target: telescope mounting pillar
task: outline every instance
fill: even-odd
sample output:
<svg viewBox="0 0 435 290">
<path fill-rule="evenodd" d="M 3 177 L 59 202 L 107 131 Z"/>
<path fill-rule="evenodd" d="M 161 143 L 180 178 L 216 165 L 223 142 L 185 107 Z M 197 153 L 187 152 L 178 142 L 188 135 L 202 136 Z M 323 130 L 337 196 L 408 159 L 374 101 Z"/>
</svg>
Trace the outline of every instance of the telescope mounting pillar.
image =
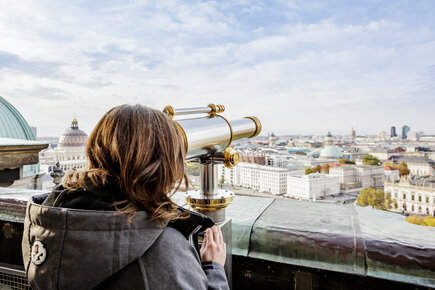
<svg viewBox="0 0 435 290">
<path fill-rule="evenodd" d="M 224 222 L 226 217 L 225 212 L 225 208 L 234 200 L 234 193 L 227 190 L 218 189 L 218 183 L 217 164 L 203 159 L 200 164 L 200 189 L 188 191 L 185 195 L 187 203 L 195 210 L 212 218 L 215 222 L 219 224 Z"/>
</svg>

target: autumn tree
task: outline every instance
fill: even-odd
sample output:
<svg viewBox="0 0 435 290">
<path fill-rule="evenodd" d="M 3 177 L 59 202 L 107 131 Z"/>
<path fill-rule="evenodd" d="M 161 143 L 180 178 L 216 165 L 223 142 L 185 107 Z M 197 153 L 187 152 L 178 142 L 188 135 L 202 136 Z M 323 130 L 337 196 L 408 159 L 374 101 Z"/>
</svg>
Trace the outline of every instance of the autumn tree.
<svg viewBox="0 0 435 290">
<path fill-rule="evenodd" d="M 312 168 L 305 168 L 305 175 L 307 175 L 313 173 Z"/>
<path fill-rule="evenodd" d="M 326 164 L 322 166 L 322 173 L 327 174 L 329 174 L 330 166 L 329 164 Z"/>
<path fill-rule="evenodd" d="M 323 168 L 319 165 L 316 166 L 312 168 L 314 174 L 315 173 L 321 173 L 322 169 Z"/>
<path fill-rule="evenodd" d="M 399 171 L 399 175 L 400 177 L 409 175 L 410 174 L 410 170 L 409 170 L 407 165 L 406 162 L 402 162 L 398 165 L 393 163 L 389 163 L 385 164 Z"/>
<path fill-rule="evenodd" d="M 381 163 L 379 159 L 369 154 L 368 154 L 363 157 L 363 164 L 368 165 L 380 165 Z"/>
<path fill-rule="evenodd" d="M 401 162 L 398 167 L 399 173 L 399 175 L 400 177 L 409 175 L 410 174 L 410 170 L 408 168 L 407 164 L 405 162 Z"/>
<path fill-rule="evenodd" d="M 406 221 L 413 224 L 426 226 L 435 227 L 435 217 L 433 217 L 429 215 L 423 218 L 419 217 L 419 216 L 414 215 L 412 216 L 406 217 Z"/>
<path fill-rule="evenodd" d="M 376 190 L 372 188 L 368 188 L 361 191 L 359 196 L 357 198 L 357 204 L 360 206 L 370 206 L 373 208 L 384 210 L 391 209 L 392 205 L 393 202 L 390 194 L 389 193 L 385 193 L 381 190 L 380 189 Z"/>
</svg>

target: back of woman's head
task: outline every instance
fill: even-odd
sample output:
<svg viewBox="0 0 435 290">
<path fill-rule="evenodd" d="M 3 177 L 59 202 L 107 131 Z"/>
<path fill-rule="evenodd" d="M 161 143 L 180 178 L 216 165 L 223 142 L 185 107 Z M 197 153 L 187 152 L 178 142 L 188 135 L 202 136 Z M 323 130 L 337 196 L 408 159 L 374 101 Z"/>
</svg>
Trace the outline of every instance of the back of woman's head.
<svg viewBox="0 0 435 290">
<path fill-rule="evenodd" d="M 174 122 L 161 112 L 141 105 L 121 105 L 110 110 L 103 116 L 89 136 L 86 151 L 89 163 L 87 168 L 82 171 L 72 171 L 65 177 L 64 186 L 69 189 L 84 188 L 88 187 L 90 183 L 93 187 L 115 186 L 120 193 L 125 195 L 127 202 L 117 204 L 120 212 L 133 213 L 137 210 L 145 210 L 158 219 L 171 219 L 177 217 L 177 208 L 168 195 L 174 188 L 178 189 L 183 179 L 187 182 L 184 170 L 184 146 L 179 132 Z"/>
</svg>

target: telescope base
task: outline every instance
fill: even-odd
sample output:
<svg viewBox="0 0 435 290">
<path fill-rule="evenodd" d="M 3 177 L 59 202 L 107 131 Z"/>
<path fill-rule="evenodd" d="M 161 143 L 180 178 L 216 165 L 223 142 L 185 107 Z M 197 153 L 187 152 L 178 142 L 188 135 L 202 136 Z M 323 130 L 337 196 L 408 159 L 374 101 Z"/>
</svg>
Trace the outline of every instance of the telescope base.
<svg viewBox="0 0 435 290">
<path fill-rule="evenodd" d="M 201 194 L 201 190 L 191 190 L 184 194 L 186 202 L 195 210 L 206 215 L 210 217 L 217 223 L 222 223 L 225 219 L 225 208 L 233 201 L 234 197 L 234 193 L 226 190 L 216 190 L 216 193 L 212 195 L 207 195 Z"/>
</svg>

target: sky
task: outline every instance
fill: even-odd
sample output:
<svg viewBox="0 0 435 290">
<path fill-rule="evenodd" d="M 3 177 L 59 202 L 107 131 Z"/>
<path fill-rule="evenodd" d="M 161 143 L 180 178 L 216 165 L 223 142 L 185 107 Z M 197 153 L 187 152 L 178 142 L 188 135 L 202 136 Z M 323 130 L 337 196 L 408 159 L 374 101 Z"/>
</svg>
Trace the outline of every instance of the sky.
<svg viewBox="0 0 435 290">
<path fill-rule="evenodd" d="M 89 133 L 102 115 L 114 105 L 139 103 L 161 110 L 166 104 L 182 108 L 204 106 L 210 103 L 226 105 L 225 115 L 231 120 L 246 116 L 257 116 L 263 123 L 263 135 L 272 132 L 279 134 L 348 134 L 353 126 L 358 134 L 377 134 L 393 125 L 400 128 L 407 123 L 412 130 L 435 134 L 435 1 L 368 0 L 364 1 L 295 1 L 289 0 L 267 1 L 231 0 L 215 1 L 10 1 L 0 0 L 0 94 L 15 106 L 31 125 L 38 127 L 38 136 L 59 136 L 76 116 L 79 121 L 80 128 Z"/>
</svg>

